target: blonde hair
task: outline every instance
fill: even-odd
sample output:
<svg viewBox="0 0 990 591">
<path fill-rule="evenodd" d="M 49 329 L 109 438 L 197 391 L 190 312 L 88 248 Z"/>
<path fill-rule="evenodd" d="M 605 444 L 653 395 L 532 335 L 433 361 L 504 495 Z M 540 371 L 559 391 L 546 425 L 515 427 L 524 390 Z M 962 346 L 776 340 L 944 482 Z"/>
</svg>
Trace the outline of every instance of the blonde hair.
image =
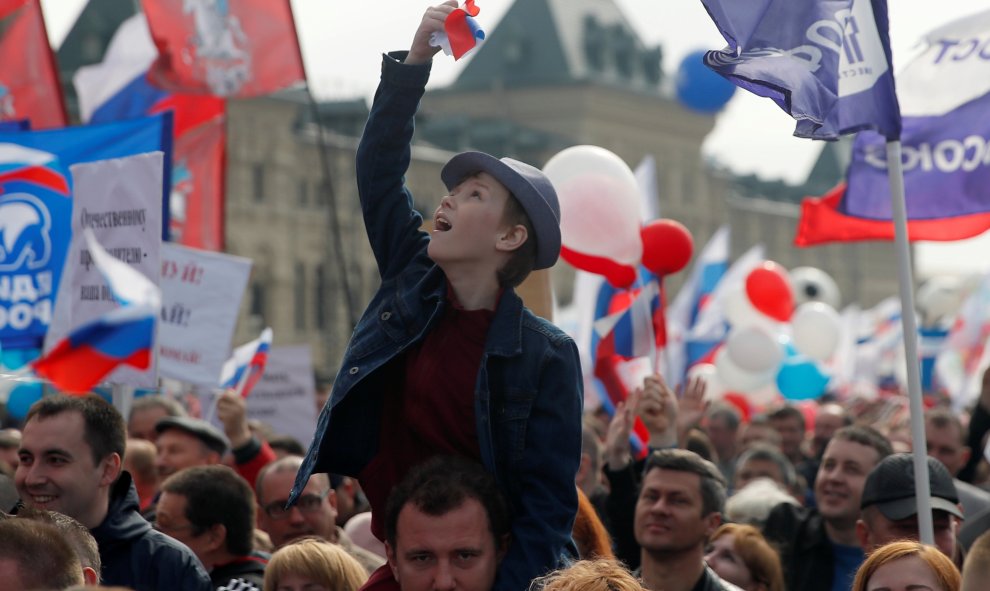
<svg viewBox="0 0 990 591">
<path fill-rule="evenodd" d="M 530 587 L 530 591 L 647 591 L 640 582 L 619 562 L 608 559 L 579 560 L 567 568 L 556 571 L 534 580 Z"/>
<path fill-rule="evenodd" d="M 295 574 L 306 577 L 336 591 L 356 591 L 368 580 L 368 574 L 358 561 L 339 546 L 314 537 L 307 537 L 295 541 L 282 547 L 273 554 L 265 570 L 264 579 L 264 591 L 276 591 L 280 579 L 290 574 Z"/>
<path fill-rule="evenodd" d="M 779 555 L 758 529 L 751 525 L 730 523 L 720 526 L 711 537 L 711 542 L 726 535 L 733 535 L 733 549 L 743 562 L 755 582 L 762 583 L 768 591 L 784 591 L 783 573 Z"/>
<path fill-rule="evenodd" d="M 987 579 L 990 578 L 990 531 L 982 533 L 974 542 L 967 553 L 962 570 L 962 591 L 979 591 L 983 589 Z"/>
<path fill-rule="evenodd" d="M 952 561 L 939 550 L 933 546 L 929 546 L 913 541 L 896 541 L 889 544 L 882 546 L 871 553 L 857 571 L 851 591 L 866 591 L 870 579 L 880 567 L 900 559 L 916 556 L 926 563 L 933 573 L 943 591 L 959 591 L 961 583 L 961 574 Z"/>
</svg>

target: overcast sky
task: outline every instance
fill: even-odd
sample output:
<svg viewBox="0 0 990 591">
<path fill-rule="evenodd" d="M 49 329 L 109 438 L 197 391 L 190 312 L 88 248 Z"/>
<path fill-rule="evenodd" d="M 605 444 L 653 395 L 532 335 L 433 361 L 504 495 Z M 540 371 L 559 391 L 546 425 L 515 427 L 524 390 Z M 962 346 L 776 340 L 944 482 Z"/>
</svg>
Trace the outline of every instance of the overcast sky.
<svg viewBox="0 0 990 591">
<path fill-rule="evenodd" d="M 337 98 L 370 97 L 377 83 L 381 52 L 406 48 L 428 2 L 409 0 L 291 0 L 310 81 L 319 96 Z M 703 152 L 739 173 L 755 173 L 765 178 L 782 178 L 794 183 L 804 179 L 822 146 L 817 142 L 792 137 L 794 120 L 768 100 L 739 90 L 718 118 L 716 126 L 704 145 Z M 665 71 L 672 75 L 686 54 L 694 50 L 722 48 L 725 44 L 699 0 L 615 0 L 647 46 L 663 45 Z M 913 56 L 922 35 L 935 27 L 979 10 L 983 3 L 972 0 L 940 0 L 935 4 L 919 0 L 889 0 L 890 33 L 895 72 Z M 83 3 L 79 0 L 42 0 L 53 45 L 60 43 Z M 976 247 L 958 242 L 948 248 L 925 249 L 918 263 L 958 266 L 960 260 L 979 260 Z M 478 0 L 480 25 L 490 34 L 514 0 Z M 442 55 L 435 60 L 431 86 L 444 86 L 453 80 L 464 64 Z"/>
</svg>

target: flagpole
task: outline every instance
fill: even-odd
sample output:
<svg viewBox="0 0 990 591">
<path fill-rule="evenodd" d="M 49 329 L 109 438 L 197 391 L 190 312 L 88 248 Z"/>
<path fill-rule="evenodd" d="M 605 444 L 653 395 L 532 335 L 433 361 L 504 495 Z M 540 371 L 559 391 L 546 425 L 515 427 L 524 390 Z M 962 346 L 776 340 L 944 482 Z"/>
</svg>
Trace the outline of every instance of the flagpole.
<svg viewBox="0 0 990 591">
<path fill-rule="evenodd" d="M 901 151 L 901 141 L 886 142 L 886 157 L 891 195 L 892 212 L 895 230 L 895 246 L 897 253 L 899 288 L 907 375 L 914 470 L 915 492 L 920 540 L 923 544 L 934 545 L 934 537 L 929 476 L 927 457 L 924 417 L 918 361 L 918 341 L 913 292 L 913 278 L 907 228 L 907 222 Z"/>
</svg>

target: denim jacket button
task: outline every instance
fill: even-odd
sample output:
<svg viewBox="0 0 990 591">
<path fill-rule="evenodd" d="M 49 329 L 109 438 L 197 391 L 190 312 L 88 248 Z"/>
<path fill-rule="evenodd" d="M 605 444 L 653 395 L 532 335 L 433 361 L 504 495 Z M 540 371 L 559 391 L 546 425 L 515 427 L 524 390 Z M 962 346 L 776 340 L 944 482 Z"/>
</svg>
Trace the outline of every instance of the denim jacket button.
<svg viewBox="0 0 990 591">
<path fill-rule="evenodd" d="M 391 316 L 391 312 L 385 311 L 387 312 L 382 313 L 380 317 L 381 321 L 388 321 Z"/>
<path fill-rule="evenodd" d="M 349 374 L 354 375 L 358 373 L 359 372 L 359 368 L 356 366 L 349 368 Z"/>
</svg>

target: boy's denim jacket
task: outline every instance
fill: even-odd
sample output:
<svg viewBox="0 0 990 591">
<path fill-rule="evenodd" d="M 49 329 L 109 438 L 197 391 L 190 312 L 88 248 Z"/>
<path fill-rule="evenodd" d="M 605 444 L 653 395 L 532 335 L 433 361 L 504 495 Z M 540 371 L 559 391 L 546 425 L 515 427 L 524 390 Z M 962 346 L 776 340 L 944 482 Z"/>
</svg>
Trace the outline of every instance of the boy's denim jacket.
<svg viewBox="0 0 990 591">
<path fill-rule="evenodd" d="M 446 276 L 427 255 L 428 235 L 420 229 L 423 219 L 413 208 L 412 196 L 404 186 L 404 175 L 410 163 L 414 116 L 428 80 L 430 67 L 403 65 L 404 53 L 384 55 L 381 80 L 357 154 L 357 180 L 365 224 L 381 275 L 381 285 L 352 334 L 328 403 L 321 412 L 315 436 L 289 498 L 292 503 L 314 471 L 358 475 L 378 450 L 383 395 L 389 372 L 402 371 L 402 365 L 391 364 L 433 327 L 446 303 Z M 580 462 L 583 388 L 578 352 L 574 341 L 555 326 L 530 312 L 511 288 L 503 290 L 488 335 L 475 388 L 475 415 L 482 462 L 495 476 L 512 509 L 512 540 L 494 586 L 499 591 L 527 590 L 532 579 L 556 567 L 569 544 L 577 503 L 575 476 Z"/>
</svg>

